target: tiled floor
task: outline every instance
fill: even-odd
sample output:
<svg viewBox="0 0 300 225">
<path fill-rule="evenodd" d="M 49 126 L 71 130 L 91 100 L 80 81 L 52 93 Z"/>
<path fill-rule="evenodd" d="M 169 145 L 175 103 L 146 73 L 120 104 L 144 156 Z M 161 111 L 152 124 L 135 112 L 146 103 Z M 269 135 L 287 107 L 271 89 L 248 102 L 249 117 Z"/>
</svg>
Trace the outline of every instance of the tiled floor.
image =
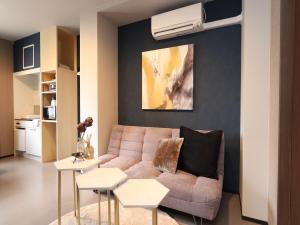
<svg viewBox="0 0 300 225">
<path fill-rule="evenodd" d="M 57 175 L 53 163 L 42 164 L 33 160 L 22 158 L 6 158 L 0 160 L 0 225 L 47 225 L 52 221 L 56 219 L 57 213 Z M 217 219 L 212 222 L 205 221 L 205 224 L 222 225 L 248 225 L 255 224 L 241 220 L 241 213 L 238 195 L 224 193 L 222 204 Z M 63 215 L 73 209 L 72 174 L 68 172 L 63 172 L 62 177 Z M 189 215 L 167 209 L 163 209 L 180 223 L 188 225 L 193 224 L 193 218 Z M 97 198 L 91 191 L 84 191 L 81 195 L 81 204 L 85 205 L 96 202 Z"/>
</svg>

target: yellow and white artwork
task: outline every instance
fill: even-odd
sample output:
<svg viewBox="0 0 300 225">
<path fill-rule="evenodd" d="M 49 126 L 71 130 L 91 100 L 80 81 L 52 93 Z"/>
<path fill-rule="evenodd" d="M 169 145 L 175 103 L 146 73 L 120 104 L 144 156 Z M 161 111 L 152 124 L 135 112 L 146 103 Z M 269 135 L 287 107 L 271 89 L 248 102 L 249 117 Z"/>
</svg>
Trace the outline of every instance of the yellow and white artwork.
<svg viewBox="0 0 300 225">
<path fill-rule="evenodd" d="M 193 110 L 193 70 L 194 48 L 193 43 L 188 45 L 185 45 L 161 49 L 144 52 L 142 54 L 142 109 L 161 110 Z"/>
</svg>

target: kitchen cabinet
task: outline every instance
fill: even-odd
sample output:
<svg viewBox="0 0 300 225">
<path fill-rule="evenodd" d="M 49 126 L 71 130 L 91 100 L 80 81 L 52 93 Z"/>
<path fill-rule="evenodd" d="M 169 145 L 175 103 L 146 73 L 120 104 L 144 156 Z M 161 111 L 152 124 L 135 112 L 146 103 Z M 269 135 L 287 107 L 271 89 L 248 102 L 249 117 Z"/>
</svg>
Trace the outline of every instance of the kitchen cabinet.
<svg viewBox="0 0 300 225">
<path fill-rule="evenodd" d="M 14 147 L 16 151 L 25 152 L 26 150 L 26 132 L 25 128 L 16 128 L 14 131 Z"/>
<path fill-rule="evenodd" d="M 18 72 L 30 69 L 39 68 L 40 66 L 40 33 L 35 33 L 37 34 L 34 34 L 18 40 L 14 42 L 13 46 L 14 72 Z"/>
<path fill-rule="evenodd" d="M 26 152 L 29 154 L 36 156 L 41 156 L 41 131 L 40 127 L 36 128 L 30 128 L 26 129 Z"/>
</svg>

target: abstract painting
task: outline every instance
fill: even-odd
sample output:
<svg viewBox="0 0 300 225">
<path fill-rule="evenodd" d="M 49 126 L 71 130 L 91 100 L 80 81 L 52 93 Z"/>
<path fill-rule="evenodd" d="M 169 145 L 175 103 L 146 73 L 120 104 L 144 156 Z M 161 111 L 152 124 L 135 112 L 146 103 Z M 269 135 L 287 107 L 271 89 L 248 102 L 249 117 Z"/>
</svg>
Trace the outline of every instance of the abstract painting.
<svg viewBox="0 0 300 225">
<path fill-rule="evenodd" d="M 143 52 L 142 55 L 142 110 L 193 110 L 193 71 L 194 49 L 193 43 L 188 45 L 185 45 L 161 49 Z"/>
</svg>

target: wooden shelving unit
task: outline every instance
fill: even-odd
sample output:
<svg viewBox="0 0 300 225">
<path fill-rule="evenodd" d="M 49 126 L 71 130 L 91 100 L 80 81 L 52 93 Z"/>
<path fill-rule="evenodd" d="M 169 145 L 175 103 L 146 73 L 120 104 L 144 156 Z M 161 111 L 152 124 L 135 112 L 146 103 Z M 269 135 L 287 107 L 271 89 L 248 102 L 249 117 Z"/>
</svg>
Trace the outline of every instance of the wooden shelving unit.
<svg viewBox="0 0 300 225">
<path fill-rule="evenodd" d="M 41 31 L 41 104 L 42 126 L 42 158 L 43 162 L 47 162 L 62 159 L 69 156 L 76 151 L 77 135 L 77 77 L 76 73 L 77 68 L 76 39 L 76 35 L 64 28 L 58 27 L 53 27 Z M 50 106 L 52 98 L 56 100 L 56 118 L 52 120 L 49 119 L 44 116 L 44 107 Z M 56 84 L 56 90 L 49 90 L 49 84 Z"/>
</svg>

